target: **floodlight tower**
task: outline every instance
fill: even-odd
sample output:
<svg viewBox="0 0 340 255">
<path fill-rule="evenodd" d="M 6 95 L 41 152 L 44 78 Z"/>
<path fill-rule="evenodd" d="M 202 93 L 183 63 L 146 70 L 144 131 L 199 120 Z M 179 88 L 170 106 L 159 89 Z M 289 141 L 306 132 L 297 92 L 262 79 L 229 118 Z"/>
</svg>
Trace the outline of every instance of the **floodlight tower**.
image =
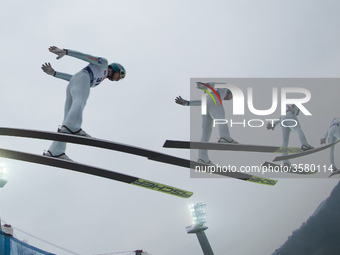
<svg viewBox="0 0 340 255">
<path fill-rule="evenodd" d="M 8 181 L 4 179 L 6 172 L 6 168 L 4 167 L 0 167 L 0 188 L 3 188 L 7 182 Z"/>
<path fill-rule="evenodd" d="M 3 168 L 5 167 L 0 166 L 0 188 L 3 188 L 7 182 L 8 181 L 4 179 L 4 177 L 6 173 L 6 168 Z M 2 226 L 1 219 L 0 217 L 0 230 L 2 230 Z"/>
<path fill-rule="evenodd" d="M 207 238 L 204 231 L 209 228 L 204 224 L 207 222 L 206 218 L 206 214 L 204 210 L 206 206 L 206 203 L 199 203 L 194 205 L 190 205 L 191 213 L 192 213 L 193 225 L 187 226 L 186 229 L 188 234 L 192 234 L 195 233 L 199 241 L 201 247 L 203 251 L 204 255 L 214 255 L 213 251 Z"/>
</svg>

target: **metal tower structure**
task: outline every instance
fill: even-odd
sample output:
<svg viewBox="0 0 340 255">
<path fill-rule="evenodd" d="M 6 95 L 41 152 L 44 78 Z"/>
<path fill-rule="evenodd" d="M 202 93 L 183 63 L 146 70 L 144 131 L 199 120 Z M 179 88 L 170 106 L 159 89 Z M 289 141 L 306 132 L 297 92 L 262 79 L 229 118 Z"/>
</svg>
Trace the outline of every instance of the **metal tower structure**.
<svg viewBox="0 0 340 255">
<path fill-rule="evenodd" d="M 190 234 L 196 234 L 197 237 L 204 254 L 205 255 L 214 255 L 213 251 L 207 238 L 204 231 L 209 228 L 204 224 L 207 222 L 205 210 L 206 204 L 204 203 L 197 203 L 199 204 L 191 205 L 190 207 L 192 216 L 193 224 L 189 226 L 186 227 L 187 233 Z"/>
<path fill-rule="evenodd" d="M 6 172 L 6 168 L 0 166 L 0 188 L 3 188 L 7 182 L 8 181 L 4 179 Z"/>
</svg>

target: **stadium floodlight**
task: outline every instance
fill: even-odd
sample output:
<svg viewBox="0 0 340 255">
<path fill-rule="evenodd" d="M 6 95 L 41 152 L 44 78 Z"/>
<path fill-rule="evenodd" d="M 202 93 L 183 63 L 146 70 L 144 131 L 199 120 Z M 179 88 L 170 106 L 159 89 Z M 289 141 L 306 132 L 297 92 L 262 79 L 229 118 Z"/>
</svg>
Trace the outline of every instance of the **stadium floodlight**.
<svg viewBox="0 0 340 255">
<path fill-rule="evenodd" d="M 191 234 L 195 233 L 198 239 L 204 254 L 205 255 L 212 255 L 214 254 L 207 238 L 204 231 L 209 228 L 204 224 L 208 221 L 207 220 L 205 209 L 207 205 L 205 204 L 207 203 L 197 203 L 199 204 L 191 205 L 189 207 L 191 212 L 193 224 L 189 226 L 186 227 L 187 233 Z"/>
<path fill-rule="evenodd" d="M 7 182 L 7 180 L 5 180 L 5 177 L 7 169 L 4 167 L 0 167 L 0 188 L 4 187 Z"/>
<path fill-rule="evenodd" d="M 189 206 L 191 213 L 193 223 L 191 226 L 187 227 L 187 231 L 193 233 L 197 232 L 198 231 L 206 230 L 208 228 L 204 225 L 207 221 L 206 212 L 205 213 L 206 203 L 196 203 L 198 204 L 193 204 Z"/>
</svg>

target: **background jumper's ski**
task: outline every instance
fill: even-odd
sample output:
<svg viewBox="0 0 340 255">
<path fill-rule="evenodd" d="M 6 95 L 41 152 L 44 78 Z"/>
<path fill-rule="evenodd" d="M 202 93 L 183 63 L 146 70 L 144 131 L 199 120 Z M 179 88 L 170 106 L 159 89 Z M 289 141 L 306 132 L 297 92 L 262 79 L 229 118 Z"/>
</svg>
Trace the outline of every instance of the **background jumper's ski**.
<svg viewBox="0 0 340 255">
<path fill-rule="evenodd" d="M 194 193 L 180 189 L 166 185 L 147 180 L 132 176 L 99 168 L 91 166 L 78 163 L 73 161 L 60 159 L 46 156 L 43 156 L 10 150 L 0 149 L 0 157 L 19 160 L 34 163 L 67 169 L 79 172 L 93 175 L 110 179 L 146 188 L 157 191 L 176 196 L 184 198 L 190 198 Z"/>
<path fill-rule="evenodd" d="M 328 176 L 330 177 L 334 175 L 340 174 L 340 170 L 337 170 L 335 171 L 331 174 Z"/>
<path fill-rule="evenodd" d="M 265 167 L 274 169 L 273 172 L 276 172 L 278 169 L 280 172 L 289 173 L 298 174 L 307 175 L 314 174 L 318 172 L 319 171 L 309 171 L 305 169 L 299 168 L 294 168 L 294 163 L 293 166 L 291 168 L 285 167 L 282 165 L 277 164 L 270 162 L 266 162 L 262 164 L 262 167 Z"/>
<path fill-rule="evenodd" d="M 217 150 L 223 150 L 240 151 L 257 152 L 280 153 L 286 152 L 289 153 L 298 153 L 302 152 L 302 149 L 297 147 L 289 147 L 287 148 L 275 146 L 257 145 L 236 144 L 226 143 L 211 143 L 183 141 L 170 140 L 166 140 L 163 147 L 169 148 L 188 149 L 194 149 Z"/>
<path fill-rule="evenodd" d="M 173 156 L 134 146 L 118 143 L 100 139 L 85 137 L 62 133 L 44 131 L 30 130 L 24 129 L 6 128 L 0 127 L 0 135 L 41 139 L 58 141 L 79 144 L 112 150 L 118 151 L 131 154 L 145 157 L 150 160 L 179 166 L 194 169 L 205 167 L 208 168 L 212 166 L 204 164 Z M 276 184 L 277 180 L 268 179 L 266 178 L 258 177 L 243 173 L 237 172 L 232 172 L 226 171 L 224 172 L 214 172 L 217 174 L 251 182 L 262 184 L 271 185 L 271 186 Z"/>
<path fill-rule="evenodd" d="M 304 152 L 288 155 L 280 156 L 276 157 L 273 161 L 275 162 L 276 161 L 284 160 L 296 158 L 311 154 L 324 150 L 334 145 L 340 141 L 340 140 L 333 143 L 328 144 L 320 147 L 309 150 L 303 151 Z"/>
</svg>

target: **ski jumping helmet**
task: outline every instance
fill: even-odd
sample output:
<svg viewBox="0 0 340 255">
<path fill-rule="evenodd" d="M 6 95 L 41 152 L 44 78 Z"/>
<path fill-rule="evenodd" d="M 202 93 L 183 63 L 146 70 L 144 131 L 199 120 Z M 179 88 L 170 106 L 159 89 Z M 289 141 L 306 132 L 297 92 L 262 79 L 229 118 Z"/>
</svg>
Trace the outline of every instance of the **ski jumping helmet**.
<svg viewBox="0 0 340 255">
<path fill-rule="evenodd" d="M 232 94 L 231 90 L 227 89 L 227 92 L 226 97 L 227 97 L 231 94 L 232 96 Z"/>
<path fill-rule="evenodd" d="M 118 72 L 120 73 L 120 77 L 121 79 L 125 78 L 126 74 L 125 68 L 120 64 L 118 63 L 111 63 L 110 65 L 114 72 Z"/>
</svg>

